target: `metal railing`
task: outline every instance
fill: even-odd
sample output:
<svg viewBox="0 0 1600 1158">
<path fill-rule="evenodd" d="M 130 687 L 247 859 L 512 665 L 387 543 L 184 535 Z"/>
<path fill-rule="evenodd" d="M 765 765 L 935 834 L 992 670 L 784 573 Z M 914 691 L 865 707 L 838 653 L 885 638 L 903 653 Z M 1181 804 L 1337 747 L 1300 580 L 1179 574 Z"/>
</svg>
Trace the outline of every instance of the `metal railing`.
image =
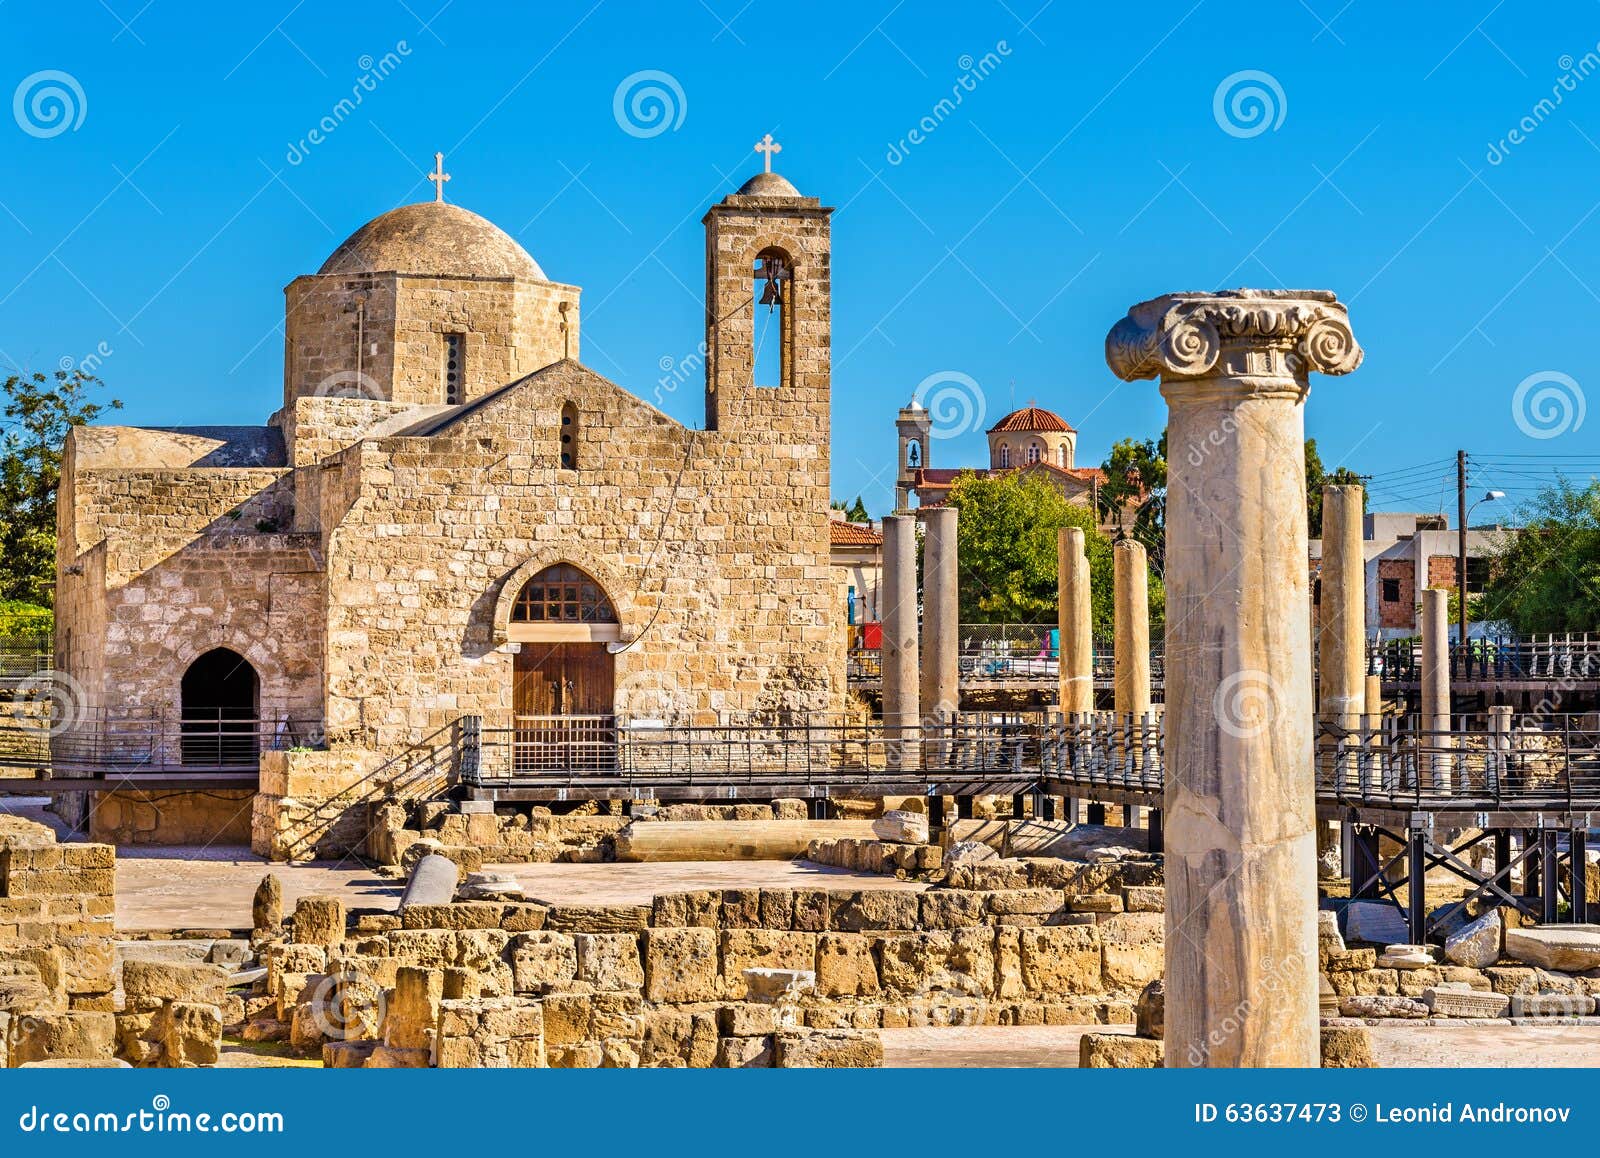
<svg viewBox="0 0 1600 1158">
<path fill-rule="evenodd" d="M 45 719 L 11 718 L 0 729 L 0 767 L 45 773 L 66 778 L 106 778 L 143 774 L 251 774 L 258 770 L 261 751 L 322 745 L 321 721 L 284 719 L 226 718 L 220 712 L 169 720 L 92 718 L 51 722 Z"/>
<path fill-rule="evenodd" d="M 44 634 L 25 634 L 0 637 L 0 693 L 11 693 L 41 674 L 52 669 L 54 660 L 52 636 Z"/>
<path fill-rule="evenodd" d="M 1593 809 L 1600 806 L 1600 719 L 1594 714 L 1543 714 L 1478 713 L 1453 716 L 1449 730 L 1425 729 L 1419 716 L 1390 717 L 1349 731 L 1323 726 L 1316 754 L 1317 794 L 1361 804 L 1418 808 L 1449 807 Z"/>
<path fill-rule="evenodd" d="M 1574 633 L 1565 635 L 1536 635 L 1525 638 L 1471 638 L 1465 646 L 1456 641 L 1449 646 L 1450 678 L 1459 681 L 1489 680 L 1518 681 L 1600 680 L 1600 634 Z M 1407 682 L 1421 680 L 1423 650 L 1419 639 L 1370 642 L 1367 647 L 1367 673 L 1382 676 L 1386 681 Z"/>
<path fill-rule="evenodd" d="M 960 680 L 970 683 L 997 682 L 1026 682 L 1046 684 L 1056 681 L 1059 673 L 1059 645 L 1053 624 L 962 624 L 958 654 Z M 880 648 L 852 647 L 848 651 L 847 670 L 851 682 L 876 682 L 882 675 Z M 1094 679 L 1109 682 L 1114 676 L 1114 650 L 1111 640 L 1096 639 L 1091 655 Z M 1151 647 L 1150 660 L 1152 680 L 1164 680 L 1164 652 L 1159 643 Z"/>
<path fill-rule="evenodd" d="M 542 785 L 598 780 L 646 785 L 706 783 L 720 785 L 775 783 L 797 784 L 858 783 L 881 779 L 904 785 L 906 780 L 952 773 L 968 776 L 1030 777 L 1040 765 L 1037 726 L 1020 718 L 969 712 L 950 722 L 929 722 L 901 729 L 884 727 L 879 721 L 697 725 L 645 722 L 620 723 L 615 717 L 519 717 L 511 729 L 468 728 L 468 745 L 461 758 L 461 782 L 474 786 L 533 782 Z"/>
<path fill-rule="evenodd" d="M 1042 728 L 1042 778 L 1072 782 L 1087 789 L 1109 789 L 1160 793 L 1163 785 L 1164 714 L 1126 715 L 1108 711 L 1063 717 L 1058 715 Z"/>
</svg>

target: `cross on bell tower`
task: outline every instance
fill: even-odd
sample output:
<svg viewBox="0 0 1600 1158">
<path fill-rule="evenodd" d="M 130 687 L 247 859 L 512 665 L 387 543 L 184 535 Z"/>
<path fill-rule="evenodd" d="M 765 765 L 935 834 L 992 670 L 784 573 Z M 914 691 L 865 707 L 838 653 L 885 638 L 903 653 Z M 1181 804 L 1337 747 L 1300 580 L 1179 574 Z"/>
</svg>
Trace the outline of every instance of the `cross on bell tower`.
<svg viewBox="0 0 1600 1158">
<path fill-rule="evenodd" d="M 772 155 L 782 151 L 782 146 L 774 141 L 771 134 L 767 133 L 754 147 L 754 151 L 764 153 L 765 172 L 772 173 Z"/>
<path fill-rule="evenodd" d="M 442 203 L 444 199 L 443 193 L 444 183 L 451 181 L 451 176 L 443 172 L 443 152 L 435 152 L 436 163 L 434 172 L 427 175 L 427 179 L 433 182 L 436 186 L 436 202 Z"/>
</svg>

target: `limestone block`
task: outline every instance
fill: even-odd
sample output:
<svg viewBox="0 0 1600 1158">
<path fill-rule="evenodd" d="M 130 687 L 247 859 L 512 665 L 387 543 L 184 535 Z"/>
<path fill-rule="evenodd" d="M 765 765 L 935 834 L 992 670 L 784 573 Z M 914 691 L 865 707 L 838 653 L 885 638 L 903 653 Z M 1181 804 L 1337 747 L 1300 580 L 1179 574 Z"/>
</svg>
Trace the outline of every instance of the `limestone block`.
<svg viewBox="0 0 1600 1158">
<path fill-rule="evenodd" d="M 1506 929 L 1504 937 L 1505 954 L 1520 961 L 1546 969 L 1576 973 L 1600 967 L 1600 925 L 1571 925 Z"/>
<path fill-rule="evenodd" d="M 833 930 L 847 932 L 912 930 L 918 927 L 918 893 L 909 889 L 868 889 L 855 892 L 835 891 L 827 894 L 828 914 L 827 927 Z M 800 899 L 797 894 L 797 914 Z"/>
<path fill-rule="evenodd" d="M 306 896 L 297 900 L 292 921 L 292 940 L 298 943 L 325 946 L 342 944 L 345 931 L 345 912 L 342 900 L 329 896 Z"/>
<path fill-rule="evenodd" d="M 879 991 L 877 968 L 869 940 L 860 935 L 847 933 L 823 933 L 816 937 L 816 958 L 817 992 L 824 997 L 874 997 Z"/>
<path fill-rule="evenodd" d="M 1163 1063 L 1163 1041 L 1121 1034 L 1108 1034 L 1088 1033 L 1080 1037 L 1079 1068 L 1160 1068 Z"/>
<path fill-rule="evenodd" d="M 951 844 L 946 850 L 944 856 L 945 867 L 975 862 L 999 859 L 999 853 L 991 846 L 975 840 L 962 840 Z"/>
<path fill-rule="evenodd" d="M 716 890 L 703 890 L 692 892 L 661 894 L 654 897 L 651 923 L 656 927 L 700 927 L 715 928 L 720 927 L 721 892 Z"/>
<path fill-rule="evenodd" d="M 219 966 L 201 963 L 188 964 L 147 960 L 128 960 L 123 963 L 122 984 L 126 1007 L 133 1011 L 155 1011 L 168 1001 L 199 1002 L 210 1005 L 219 1005 L 223 999 L 228 982 L 228 971 Z"/>
<path fill-rule="evenodd" d="M 760 923 L 763 928 L 785 930 L 792 928 L 794 919 L 795 897 L 794 890 L 782 888 L 760 889 L 759 899 Z"/>
<path fill-rule="evenodd" d="M 383 1029 L 383 1042 L 390 1047 L 403 1050 L 428 1050 L 432 1045 L 443 998 L 443 975 L 442 970 L 403 966 L 397 969 L 395 987 L 386 1007 Z"/>
<path fill-rule="evenodd" d="M 1343 953 L 1347 948 L 1339 930 L 1338 914 L 1331 910 L 1321 909 L 1318 913 L 1318 947 L 1323 966 L 1326 967 L 1326 958 L 1332 954 Z"/>
<path fill-rule="evenodd" d="M 988 893 L 951 889 L 930 889 L 921 895 L 921 927 L 929 929 L 950 929 L 984 925 L 988 909 Z M 901 928 L 919 927 L 913 923 Z"/>
<path fill-rule="evenodd" d="M 830 1030 L 826 1031 L 789 1031 L 775 1035 L 775 1064 L 782 1068 L 865 1068 L 880 1067 L 883 1063 L 883 1052 L 881 1040 L 877 1032 L 869 1030 Z"/>
<path fill-rule="evenodd" d="M 833 927 L 830 923 L 834 894 L 818 889 L 795 889 L 794 894 L 794 903 L 791 927 L 796 931 L 822 932 Z"/>
<path fill-rule="evenodd" d="M 901 810 L 888 810 L 878 819 L 872 822 L 872 833 L 876 839 L 895 843 L 918 844 L 927 844 L 929 840 L 929 824 L 927 814 Z"/>
<path fill-rule="evenodd" d="M 949 993 L 977 996 L 992 995 L 995 985 L 995 932 L 987 928 L 886 935 L 878 939 L 879 978 L 882 988 L 893 996 L 902 997 Z M 1099 948 L 1097 942 L 1094 951 L 1095 976 L 1099 977 Z M 1039 930 L 1023 930 L 1023 935 Z M 1024 978 L 1027 969 L 1024 953 Z"/>
<path fill-rule="evenodd" d="M 1422 995 L 1422 1000 L 1436 1016 L 1468 1018 L 1495 1018 L 1504 1017 L 1512 999 L 1503 994 L 1485 993 L 1441 985 L 1427 989 Z"/>
<path fill-rule="evenodd" d="M 1320 1055 L 1322 1068 L 1375 1068 L 1376 1064 L 1372 1054 L 1370 1034 L 1363 1026 L 1323 1026 L 1320 1035 Z"/>
<path fill-rule="evenodd" d="M 411 868 L 398 908 L 403 913 L 410 905 L 447 905 L 453 900 L 459 877 L 459 869 L 454 861 L 438 852 L 431 852 L 419 857 Z"/>
<path fill-rule="evenodd" d="M 649 927 L 652 915 L 651 905 L 557 905 L 551 907 L 545 916 L 545 929 L 570 933 L 584 932 L 593 933 L 637 933 Z"/>
<path fill-rule="evenodd" d="M 810 971 L 814 969 L 817 935 L 812 933 L 748 928 L 736 928 L 723 931 L 721 944 L 723 989 L 724 995 L 731 999 L 743 998 L 746 992 L 744 970 L 758 968 Z"/>
<path fill-rule="evenodd" d="M 381 1047 L 382 1043 L 376 1040 L 368 1041 L 345 1041 L 324 1043 L 322 1047 L 322 1059 L 325 1067 L 331 1069 L 357 1069 L 366 1067 L 370 1057 L 375 1050 Z"/>
<path fill-rule="evenodd" d="M 763 1036 L 741 1037 L 724 1037 L 719 1039 L 717 1061 L 717 1066 L 721 1068 L 767 1068 L 773 1066 L 775 1053 L 774 1038 L 771 1034 Z"/>
<path fill-rule="evenodd" d="M 704 928 L 647 929 L 643 934 L 645 995 L 651 1002 L 671 1004 L 715 1000 L 719 997 L 718 975 L 720 962 L 718 934 L 716 930 Z"/>
<path fill-rule="evenodd" d="M 466 901 L 454 903 L 432 904 L 410 904 L 400 911 L 401 927 L 405 929 L 501 929 L 505 905 L 490 901 Z"/>
<path fill-rule="evenodd" d="M 430 1051 L 425 1049 L 406 1049 L 380 1044 L 373 1047 L 366 1060 L 365 1068 L 382 1069 L 425 1068 L 430 1067 Z"/>
<path fill-rule="evenodd" d="M 1427 945 L 1396 944 L 1388 946 L 1378 958 L 1377 967 L 1386 969 L 1407 970 L 1425 969 L 1435 964 L 1431 949 Z"/>
<path fill-rule="evenodd" d="M 581 933 L 573 936 L 577 955 L 577 978 L 595 985 L 599 990 L 636 990 L 642 988 L 644 980 L 638 937 L 634 934 L 606 933 L 591 934 Z"/>
<path fill-rule="evenodd" d="M 1586 1017 L 1595 1013 L 1596 999 L 1586 994 L 1514 994 L 1509 997 L 1510 1017 Z"/>
<path fill-rule="evenodd" d="M 263 877 L 254 894 L 252 904 L 252 929 L 257 936 L 278 936 L 281 931 L 283 912 L 282 887 L 276 875 L 268 873 Z"/>
<path fill-rule="evenodd" d="M 110 1012 L 33 1012 L 12 1014 L 8 1028 L 8 1046 L 9 1064 L 14 1068 L 30 1062 L 74 1059 L 79 1060 L 107 1060 L 113 1057 L 116 1035 L 116 1017 Z"/>
<path fill-rule="evenodd" d="M 1377 968 L 1377 950 L 1369 949 L 1347 950 L 1330 953 L 1324 967 L 1330 972 L 1360 972 Z"/>
<path fill-rule="evenodd" d="M 1493 966 L 1482 970 L 1494 992 L 1510 995 L 1517 993 L 1537 993 L 1541 991 L 1540 977 L 1537 970 L 1524 966 Z M 1508 955 L 1514 955 L 1507 949 Z"/>
<path fill-rule="evenodd" d="M 1165 889 L 1161 886 L 1125 886 L 1122 891 L 1123 909 L 1128 912 L 1142 913 L 1163 912 L 1165 907 Z"/>
<path fill-rule="evenodd" d="M 1444 946 L 1444 954 L 1447 960 L 1458 965 L 1481 969 L 1494 964 L 1500 958 L 1503 927 L 1499 909 L 1494 909 L 1467 924 L 1446 939 Z"/>
<path fill-rule="evenodd" d="M 1164 1031 L 1164 984 L 1160 978 L 1149 982 L 1141 993 L 1135 1007 L 1136 1034 L 1141 1037 L 1161 1039 Z"/>
<path fill-rule="evenodd" d="M 645 1067 L 708 1068 L 716 1064 L 720 1043 L 715 1016 L 707 1012 L 657 1009 L 644 1014 L 644 1029 L 639 1063 Z"/>
<path fill-rule="evenodd" d="M 219 1061 L 223 1023 L 217 1005 L 190 1001 L 170 1001 L 163 1006 L 152 1027 L 153 1034 L 160 1043 L 159 1064 L 167 1068 L 183 1068 L 214 1065 Z"/>
<path fill-rule="evenodd" d="M 1025 990 L 1029 995 L 1102 993 L 1104 989 L 1102 949 L 1098 928 L 1090 926 L 1058 926 L 1019 930 L 1022 977 Z"/>
<path fill-rule="evenodd" d="M 1430 1007 L 1423 1002 L 1410 998 L 1397 996 L 1359 995 L 1343 998 L 1340 1008 L 1342 1016 L 1360 1018 L 1390 1018 L 1413 1019 L 1429 1017 Z"/>
</svg>

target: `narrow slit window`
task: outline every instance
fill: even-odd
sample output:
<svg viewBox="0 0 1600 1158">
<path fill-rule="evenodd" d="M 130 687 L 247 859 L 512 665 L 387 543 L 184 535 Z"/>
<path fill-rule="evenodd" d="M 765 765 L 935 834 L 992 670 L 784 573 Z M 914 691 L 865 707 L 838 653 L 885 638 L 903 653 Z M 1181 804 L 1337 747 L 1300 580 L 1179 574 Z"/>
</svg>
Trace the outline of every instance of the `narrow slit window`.
<svg viewBox="0 0 1600 1158">
<path fill-rule="evenodd" d="M 464 380 L 465 334 L 452 333 L 444 335 L 444 376 L 445 400 L 447 405 L 460 405 L 464 400 Z"/>
<path fill-rule="evenodd" d="M 559 458 L 561 469 L 577 469 L 577 452 L 578 416 L 576 406 L 570 401 L 563 405 L 561 413 L 559 437 Z"/>
</svg>

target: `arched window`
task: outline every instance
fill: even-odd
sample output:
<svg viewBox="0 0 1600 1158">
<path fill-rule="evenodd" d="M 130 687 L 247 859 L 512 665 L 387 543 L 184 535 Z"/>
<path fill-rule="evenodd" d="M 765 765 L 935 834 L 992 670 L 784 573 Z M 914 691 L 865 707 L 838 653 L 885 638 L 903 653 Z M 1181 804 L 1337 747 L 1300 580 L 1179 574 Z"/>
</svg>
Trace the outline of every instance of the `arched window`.
<svg viewBox="0 0 1600 1158">
<path fill-rule="evenodd" d="M 562 469 L 577 469 L 577 455 L 578 415 L 576 406 L 569 401 L 563 405 L 561 413 L 561 423 L 559 435 L 560 449 L 559 461 Z"/>
<path fill-rule="evenodd" d="M 1064 469 L 1067 467 L 1067 453 L 1065 443 L 1057 447 L 1057 466 Z"/>
<path fill-rule="evenodd" d="M 999 467 L 1006 468 L 1010 466 L 1009 459 L 1010 459 L 1009 446 L 1003 443 L 999 449 Z"/>
<path fill-rule="evenodd" d="M 1041 453 L 1042 449 L 1039 443 L 1034 443 L 1029 445 L 1027 452 L 1027 461 L 1031 464 L 1038 463 L 1041 459 Z"/>
<path fill-rule="evenodd" d="M 922 457 L 920 444 L 918 440 L 912 439 L 907 441 L 906 450 L 906 466 L 911 469 L 915 469 L 924 465 Z"/>
<path fill-rule="evenodd" d="M 791 348 L 790 338 L 791 298 L 793 289 L 792 262 L 780 249 L 768 248 L 757 255 L 752 276 L 752 325 L 751 384 L 757 386 L 776 387 L 787 385 Z"/>
<path fill-rule="evenodd" d="M 459 405 L 464 401 L 465 335 L 458 333 L 444 334 L 444 357 L 443 374 L 445 401 L 447 405 Z"/>
<path fill-rule="evenodd" d="M 181 680 L 181 757 L 185 765 L 218 766 L 255 764 L 259 754 L 259 678 L 250 663 L 239 654 L 227 648 L 216 648 L 198 657 L 186 671 Z"/>
<path fill-rule="evenodd" d="M 557 564 L 538 572 L 524 585 L 512 607 L 511 622 L 528 623 L 614 624 L 619 621 L 613 606 L 600 585 L 590 576 L 571 564 Z"/>
</svg>

